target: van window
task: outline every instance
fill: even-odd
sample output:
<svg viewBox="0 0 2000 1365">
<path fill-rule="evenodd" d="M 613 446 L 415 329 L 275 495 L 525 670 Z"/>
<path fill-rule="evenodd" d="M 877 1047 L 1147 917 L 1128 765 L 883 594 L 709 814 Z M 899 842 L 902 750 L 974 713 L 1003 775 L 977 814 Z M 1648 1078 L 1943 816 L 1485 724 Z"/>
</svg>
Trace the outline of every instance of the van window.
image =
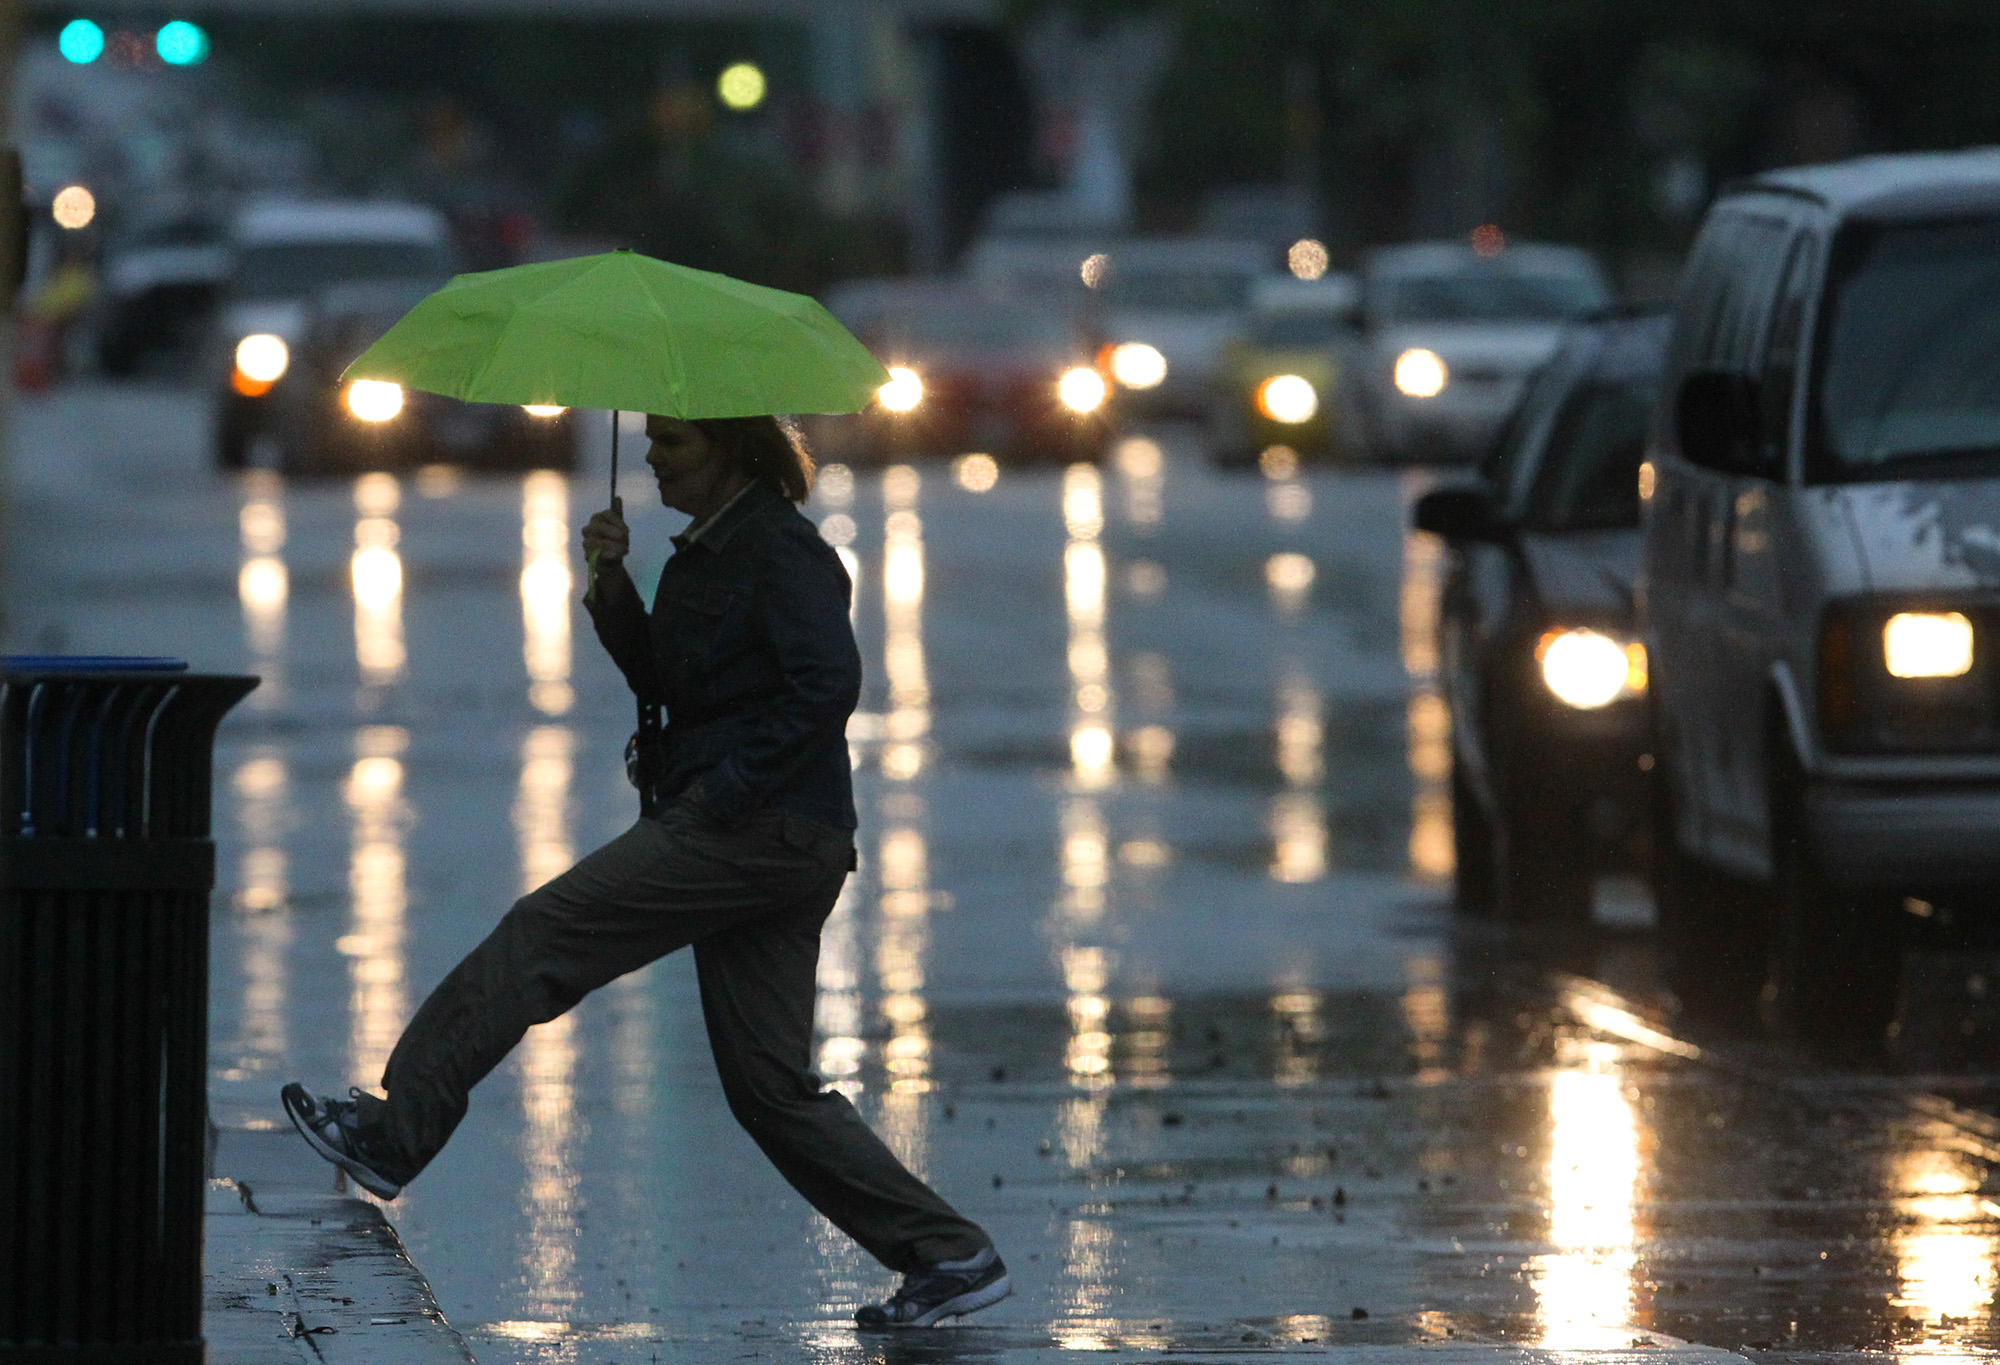
<svg viewBox="0 0 2000 1365">
<path fill-rule="evenodd" d="M 1808 432 L 1812 477 L 1829 481 L 2000 473 L 2000 218 L 1852 226 L 1836 238 L 1819 332 Z"/>
<path fill-rule="evenodd" d="M 228 287 L 231 294 L 244 298 L 302 297 L 334 285 L 362 281 L 416 279 L 441 281 L 453 273 L 453 260 L 444 246 L 414 242 L 335 241 L 255 245 L 239 248 L 234 256 Z"/>
<path fill-rule="evenodd" d="M 1803 333 L 1817 261 L 1816 245 L 1810 235 L 1801 235 L 1792 247 L 1779 288 L 1764 357 L 1761 399 L 1765 460 L 1772 469 L 1781 469 L 1790 448 L 1791 425 Z"/>
</svg>

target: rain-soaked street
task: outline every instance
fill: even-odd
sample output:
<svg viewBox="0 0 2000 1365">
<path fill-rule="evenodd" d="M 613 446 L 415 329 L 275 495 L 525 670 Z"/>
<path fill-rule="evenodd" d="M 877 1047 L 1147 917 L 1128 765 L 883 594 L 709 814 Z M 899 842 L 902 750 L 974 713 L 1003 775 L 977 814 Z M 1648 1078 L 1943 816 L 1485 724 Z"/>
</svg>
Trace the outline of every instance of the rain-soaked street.
<svg viewBox="0 0 2000 1365">
<path fill-rule="evenodd" d="M 1016 1360 L 1059 1349 L 1214 1358 L 1421 1343 L 1432 1355 L 1554 1350 L 1968 1353 L 1996 1349 L 2000 1128 L 1980 1114 L 1981 1079 L 1815 1072 L 1769 1043 L 1706 1039 L 1661 1011 L 1643 894 L 1608 884 L 1590 941 L 1529 945 L 1451 915 L 1447 721 L 1431 684 L 1439 545 L 1402 529 L 1422 474 L 1216 470 L 1186 432 L 1128 436 L 1102 468 L 940 462 L 826 471 L 809 510 L 851 569 L 868 684 L 852 730 L 863 855 L 823 939 L 817 1070 L 851 1094 L 905 1159 L 999 1238 L 1017 1293 L 964 1326 L 892 1338 L 858 1336 L 850 1312 L 892 1280 L 791 1193 L 732 1122 L 712 1073 L 686 955 L 624 979 L 530 1037 L 481 1089 L 455 1142 L 389 1214 L 480 1361 Z M 465 479 L 448 470 L 308 483 L 209 472 L 202 407 L 172 390 L 74 388 L 21 405 L 9 619 L 14 647 L 177 655 L 266 680 L 224 729 L 216 774 L 221 865 L 212 954 L 212 1113 L 222 1128 L 278 1128 L 280 1082 L 370 1086 L 414 1006 L 511 901 L 629 823 L 636 805 L 621 768 L 632 703 L 577 607 L 577 526 L 604 500 L 601 454 L 580 475 Z M 678 522 L 632 485 L 635 578 L 648 583 Z"/>
</svg>

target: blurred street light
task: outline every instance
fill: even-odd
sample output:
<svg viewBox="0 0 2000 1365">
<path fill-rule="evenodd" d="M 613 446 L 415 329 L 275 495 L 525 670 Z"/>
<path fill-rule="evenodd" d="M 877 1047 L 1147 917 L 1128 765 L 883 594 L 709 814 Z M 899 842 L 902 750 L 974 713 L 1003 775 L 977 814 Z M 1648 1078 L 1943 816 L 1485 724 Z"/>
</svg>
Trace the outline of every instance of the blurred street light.
<svg viewBox="0 0 2000 1365">
<path fill-rule="evenodd" d="M 93 21 L 80 18 L 71 21 L 61 30 L 58 39 L 59 52 L 68 61 L 78 64 L 89 64 L 102 55 L 105 45 L 105 36 L 101 27 Z"/>
<path fill-rule="evenodd" d="M 721 72 L 717 81 L 718 96 L 726 107 L 737 112 L 748 112 L 758 107 L 766 98 L 768 86 L 765 74 L 756 64 L 745 61 L 732 64 Z"/>
<path fill-rule="evenodd" d="M 1324 244 L 1315 239 L 1305 238 L 1293 243 L 1287 254 L 1288 267 L 1295 277 L 1304 280 L 1319 280 L 1326 274 L 1329 263 L 1329 254 Z"/>
<path fill-rule="evenodd" d="M 203 29 L 188 21 L 174 20 L 161 27 L 155 37 L 156 52 L 162 61 L 171 66 L 185 66 L 197 64 L 207 56 L 210 41 Z"/>
<path fill-rule="evenodd" d="M 51 209 L 53 220 L 63 228 L 73 230 L 84 228 L 92 222 L 96 213 L 96 204 L 93 194 L 83 185 L 71 185 L 59 191 L 53 198 Z"/>
</svg>

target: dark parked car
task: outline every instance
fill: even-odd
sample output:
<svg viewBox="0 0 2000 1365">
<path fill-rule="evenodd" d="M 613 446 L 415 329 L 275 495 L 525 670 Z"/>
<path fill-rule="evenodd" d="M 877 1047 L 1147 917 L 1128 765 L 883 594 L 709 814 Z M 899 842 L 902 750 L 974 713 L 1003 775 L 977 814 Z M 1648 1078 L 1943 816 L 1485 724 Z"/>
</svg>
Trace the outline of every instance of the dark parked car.
<svg viewBox="0 0 2000 1365">
<path fill-rule="evenodd" d="M 1440 487 L 1417 502 L 1415 525 L 1446 537 L 1452 549 L 1441 611 L 1441 664 L 1454 737 L 1452 778 L 1460 905 L 1471 912 L 1495 911 L 1511 919 L 1581 922 L 1590 915 L 1596 874 L 1638 865 L 1646 843 L 1647 657 L 1635 629 L 1633 588 L 1640 561 L 1639 468 L 1664 356 L 1667 320 L 1648 316 L 1576 324 L 1529 389 L 1476 484 Z"/>
</svg>

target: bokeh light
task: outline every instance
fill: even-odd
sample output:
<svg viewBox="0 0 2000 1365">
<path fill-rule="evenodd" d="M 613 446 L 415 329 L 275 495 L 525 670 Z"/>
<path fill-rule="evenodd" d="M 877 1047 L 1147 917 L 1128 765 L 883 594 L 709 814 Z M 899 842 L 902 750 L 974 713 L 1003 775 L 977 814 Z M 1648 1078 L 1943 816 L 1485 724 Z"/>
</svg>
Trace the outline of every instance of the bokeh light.
<svg viewBox="0 0 2000 1365">
<path fill-rule="evenodd" d="M 964 489 L 975 492 L 985 492 L 993 488 L 997 481 L 999 472 L 997 463 L 990 454 L 972 452 L 957 459 L 953 466 L 955 481 Z"/>
<path fill-rule="evenodd" d="M 1489 258 L 1497 255 L 1505 248 L 1506 240 L 1504 233 L 1496 224 L 1487 223 L 1474 228 L 1470 235 L 1470 243 L 1475 254 L 1483 258 Z"/>
<path fill-rule="evenodd" d="M 182 20 L 176 20 L 163 25 L 155 35 L 155 50 L 164 63 L 174 66 L 187 66 L 200 63 L 208 55 L 209 39 L 204 30 L 192 23 Z"/>
<path fill-rule="evenodd" d="M 1080 274 L 1082 281 L 1089 289 L 1100 289 L 1107 279 L 1111 264 L 1111 258 L 1105 253 L 1094 253 L 1083 260 L 1080 266 Z"/>
<path fill-rule="evenodd" d="M 65 59 L 76 64 L 89 64 L 102 55 L 105 45 L 105 38 L 102 28 L 91 20 L 78 18 L 65 25 L 58 36 L 58 50 Z"/>
<path fill-rule="evenodd" d="M 52 216 L 58 225 L 70 231 L 87 227 L 96 217 L 96 202 L 92 192 L 82 185 L 71 185 L 61 190 L 54 196 L 51 207 Z"/>
<path fill-rule="evenodd" d="M 1316 239 L 1306 238 L 1293 243 L 1287 254 L 1288 267 L 1295 277 L 1304 280 L 1317 280 L 1323 278 L 1329 268 L 1329 254 L 1325 245 Z"/>
<path fill-rule="evenodd" d="M 912 369 L 902 366 L 889 367 L 890 379 L 877 389 L 877 400 L 883 408 L 894 413 L 906 413 L 915 409 L 922 401 L 924 388 L 921 377 Z"/>
<path fill-rule="evenodd" d="M 717 95 L 727 108 L 739 112 L 747 112 L 756 108 L 765 100 L 768 90 L 768 83 L 764 72 L 754 63 L 744 61 L 732 64 L 721 72 L 717 81 Z"/>
<path fill-rule="evenodd" d="M 1146 389 L 1156 387 L 1164 381 L 1168 372 L 1168 364 L 1164 356 L 1155 346 L 1142 342 L 1126 342 L 1112 349 L 1110 359 L 1112 373 L 1119 383 L 1129 388 Z"/>
</svg>

